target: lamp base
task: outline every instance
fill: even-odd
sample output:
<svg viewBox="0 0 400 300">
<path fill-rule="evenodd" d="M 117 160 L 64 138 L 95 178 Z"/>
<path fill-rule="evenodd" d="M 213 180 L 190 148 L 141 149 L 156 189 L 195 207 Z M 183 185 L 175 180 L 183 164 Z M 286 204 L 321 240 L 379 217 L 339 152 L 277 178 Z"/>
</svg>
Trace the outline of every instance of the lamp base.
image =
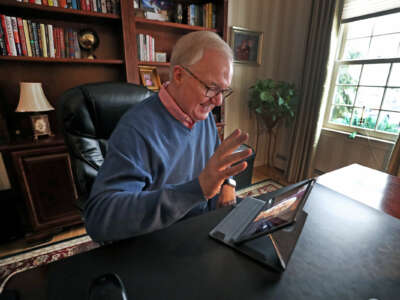
<svg viewBox="0 0 400 300">
<path fill-rule="evenodd" d="M 33 134 L 35 142 L 37 139 L 38 141 L 39 136 L 53 136 L 53 135 L 50 128 L 50 125 L 47 114 L 36 114 L 30 116 L 32 124 Z"/>
</svg>

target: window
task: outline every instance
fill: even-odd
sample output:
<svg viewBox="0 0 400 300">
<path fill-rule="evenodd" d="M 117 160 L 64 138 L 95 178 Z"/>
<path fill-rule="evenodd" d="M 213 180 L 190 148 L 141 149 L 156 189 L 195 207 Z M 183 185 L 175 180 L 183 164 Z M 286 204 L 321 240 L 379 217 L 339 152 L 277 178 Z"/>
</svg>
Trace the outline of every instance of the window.
<svg viewBox="0 0 400 300">
<path fill-rule="evenodd" d="M 400 131 L 400 13 L 393 13 L 388 15 L 380 16 L 341 24 L 341 42 L 334 68 L 334 72 L 329 94 L 329 98 L 324 125 L 329 128 L 350 132 L 356 131 L 361 134 L 389 140 L 395 140 Z"/>
</svg>

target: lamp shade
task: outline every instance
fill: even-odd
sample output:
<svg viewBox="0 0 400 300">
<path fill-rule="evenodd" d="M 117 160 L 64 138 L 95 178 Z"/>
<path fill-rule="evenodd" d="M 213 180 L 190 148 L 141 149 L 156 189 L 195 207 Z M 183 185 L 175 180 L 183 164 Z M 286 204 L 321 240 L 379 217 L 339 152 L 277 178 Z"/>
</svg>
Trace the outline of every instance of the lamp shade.
<svg viewBox="0 0 400 300">
<path fill-rule="evenodd" d="M 20 96 L 18 105 L 15 112 L 38 112 L 54 110 L 54 108 L 48 101 L 45 95 L 42 88 L 42 83 L 24 82 L 20 82 Z"/>
</svg>

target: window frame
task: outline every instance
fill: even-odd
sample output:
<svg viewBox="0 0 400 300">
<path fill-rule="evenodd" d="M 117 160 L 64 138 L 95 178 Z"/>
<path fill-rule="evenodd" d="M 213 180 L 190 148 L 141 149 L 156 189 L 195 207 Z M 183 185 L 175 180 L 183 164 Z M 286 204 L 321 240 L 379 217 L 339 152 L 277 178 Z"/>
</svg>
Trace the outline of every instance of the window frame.
<svg viewBox="0 0 400 300">
<path fill-rule="evenodd" d="M 323 128 L 331 129 L 344 132 L 351 133 L 357 131 L 357 133 L 366 136 L 388 141 L 396 141 L 400 133 L 395 134 L 387 133 L 381 131 L 377 131 L 376 128 L 378 124 L 378 118 L 377 123 L 374 129 L 367 129 L 350 125 L 342 125 L 329 122 L 330 115 L 334 100 L 337 78 L 340 66 L 345 65 L 362 65 L 359 80 L 361 79 L 363 69 L 365 65 L 388 63 L 390 63 L 389 73 L 384 86 L 381 86 L 385 89 L 382 98 L 379 109 L 380 114 L 386 92 L 386 89 L 392 87 L 387 85 L 392 67 L 394 63 L 400 63 L 400 57 L 394 58 L 363 59 L 348 60 L 344 59 L 340 60 L 339 58 L 343 56 L 345 45 L 345 40 L 347 36 L 348 26 L 345 26 L 352 22 L 373 18 L 378 16 L 387 15 L 400 12 L 396 10 L 383 14 L 376 14 L 363 18 L 357 18 L 341 22 L 338 40 L 338 46 L 336 50 L 335 59 L 332 72 L 332 76 L 330 80 L 326 106 L 323 121 Z M 360 82 L 358 82 L 356 86 L 360 87 Z M 370 84 L 365 86 L 371 86 Z"/>
</svg>

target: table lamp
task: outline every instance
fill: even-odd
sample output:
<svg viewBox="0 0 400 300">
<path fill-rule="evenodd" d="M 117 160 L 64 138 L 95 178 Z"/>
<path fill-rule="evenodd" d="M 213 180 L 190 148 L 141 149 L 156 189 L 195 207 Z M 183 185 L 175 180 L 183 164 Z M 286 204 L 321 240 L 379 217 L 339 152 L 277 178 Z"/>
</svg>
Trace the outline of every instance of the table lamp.
<svg viewBox="0 0 400 300">
<path fill-rule="evenodd" d="M 47 114 L 42 114 L 39 112 L 44 112 L 54 110 L 54 108 L 48 101 L 43 91 L 42 87 L 42 83 L 36 82 L 20 82 L 20 96 L 18 105 L 15 111 L 18 112 L 29 112 L 34 113 L 30 115 L 33 130 L 34 140 L 37 140 L 39 136 L 46 135 L 52 135 L 48 118 Z"/>
</svg>

